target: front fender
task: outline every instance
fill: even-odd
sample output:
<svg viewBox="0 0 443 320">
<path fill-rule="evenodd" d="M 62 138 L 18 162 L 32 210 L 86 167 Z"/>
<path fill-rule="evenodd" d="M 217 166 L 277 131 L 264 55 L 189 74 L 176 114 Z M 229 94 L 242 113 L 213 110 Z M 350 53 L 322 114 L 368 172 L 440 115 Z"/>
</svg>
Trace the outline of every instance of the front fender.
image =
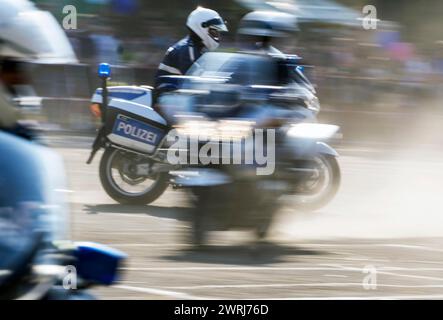
<svg viewBox="0 0 443 320">
<path fill-rule="evenodd" d="M 339 156 L 338 152 L 333 148 L 331 146 L 324 142 L 316 142 L 315 147 L 316 145 L 316 153 L 337 157 Z"/>
<path fill-rule="evenodd" d="M 322 154 L 331 156 L 338 157 L 339 155 L 336 150 L 324 142 L 315 140 L 307 139 L 289 139 L 286 144 L 286 153 L 290 158 L 301 159 L 307 158 L 311 157 L 316 154 Z"/>
</svg>

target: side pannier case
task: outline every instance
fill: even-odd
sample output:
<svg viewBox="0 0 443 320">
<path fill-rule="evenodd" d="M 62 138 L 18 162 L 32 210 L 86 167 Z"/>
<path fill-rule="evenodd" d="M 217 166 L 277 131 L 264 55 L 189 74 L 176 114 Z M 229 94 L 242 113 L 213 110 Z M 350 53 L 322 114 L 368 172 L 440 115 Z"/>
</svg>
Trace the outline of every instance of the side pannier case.
<svg viewBox="0 0 443 320">
<path fill-rule="evenodd" d="M 152 101 L 152 88 L 148 87 L 121 86 L 119 87 L 109 87 L 108 109 L 106 111 L 106 135 L 111 142 L 119 146 L 142 153 L 153 154 L 167 133 L 167 122 L 151 107 Z M 92 103 L 102 104 L 102 89 L 98 88 L 93 96 Z"/>
</svg>

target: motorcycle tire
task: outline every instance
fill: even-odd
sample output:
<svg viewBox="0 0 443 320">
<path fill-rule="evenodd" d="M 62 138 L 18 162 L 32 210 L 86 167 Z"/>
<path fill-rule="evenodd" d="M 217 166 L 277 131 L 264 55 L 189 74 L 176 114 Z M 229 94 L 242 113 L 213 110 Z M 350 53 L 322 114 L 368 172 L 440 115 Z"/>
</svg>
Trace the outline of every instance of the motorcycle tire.
<svg viewBox="0 0 443 320">
<path fill-rule="evenodd" d="M 113 148 L 107 148 L 105 151 L 101 159 L 99 169 L 99 174 L 101 183 L 104 189 L 109 196 L 120 204 L 135 205 L 145 205 L 153 202 L 161 196 L 169 186 L 169 178 L 167 173 L 160 173 L 156 179 L 156 180 L 150 189 L 144 193 L 133 195 L 126 193 L 120 189 L 113 182 L 109 172 L 110 164 L 109 162 L 113 160 L 114 153 L 120 150 Z"/>
<path fill-rule="evenodd" d="M 329 185 L 328 184 L 328 189 L 323 196 L 315 201 L 309 202 L 310 201 L 305 202 L 301 201 L 297 202 L 296 207 L 301 210 L 306 211 L 315 211 L 320 209 L 327 205 L 336 195 L 339 189 L 341 182 L 341 172 L 340 167 L 337 160 L 335 156 L 323 155 L 323 160 L 327 165 L 331 173 L 331 181 Z"/>
</svg>

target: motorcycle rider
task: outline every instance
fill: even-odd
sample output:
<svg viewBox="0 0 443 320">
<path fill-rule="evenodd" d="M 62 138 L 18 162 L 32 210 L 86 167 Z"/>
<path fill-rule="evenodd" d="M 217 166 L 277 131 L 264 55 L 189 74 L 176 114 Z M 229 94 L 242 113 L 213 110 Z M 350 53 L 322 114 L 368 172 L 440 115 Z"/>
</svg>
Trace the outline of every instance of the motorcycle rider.
<svg viewBox="0 0 443 320">
<path fill-rule="evenodd" d="M 170 90 L 169 84 L 164 81 L 164 76 L 177 75 L 184 75 L 190 67 L 204 52 L 216 50 L 219 46 L 220 40 L 220 32 L 227 32 L 228 30 L 224 21 L 216 11 L 198 6 L 188 17 L 186 25 L 189 31 L 189 35 L 172 46 L 168 49 L 162 62 L 159 66 L 155 78 L 155 89 L 154 100 L 163 92 Z"/>
</svg>

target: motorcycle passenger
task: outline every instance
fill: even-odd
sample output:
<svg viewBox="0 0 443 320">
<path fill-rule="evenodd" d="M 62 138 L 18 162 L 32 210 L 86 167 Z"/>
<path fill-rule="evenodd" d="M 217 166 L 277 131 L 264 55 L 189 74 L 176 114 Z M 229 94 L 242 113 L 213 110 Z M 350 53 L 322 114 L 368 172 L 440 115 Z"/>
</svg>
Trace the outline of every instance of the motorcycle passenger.
<svg viewBox="0 0 443 320">
<path fill-rule="evenodd" d="M 299 67 L 301 63 L 301 58 L 295 55 L 288 55 L 282 52 L 273 46 L 276 39 L 288 38 L 298 30 L 295 16 L 291 14 L 278 11 L 254 11 L 245 15 L 240 22 L 238 32 L 238 39 L 240 43 L 240 50 L 244 53 L 268 55 L 274 59 L 268 59 L 269 69 L 276 68 L 273 85 L 281 87 L 282 95 L 285 95 L 289 106 L 292 102 L 297 103 L 297 91 L 302 90 L 296 83 L 300 84 L 304 88 L 311 91 L 314 96 L 315 89 Z M 286 117 L 291 115 L 274 115 L 268 114 L 263 116 L 270 123 L 278 124 L 280 122 L 284 122 Z M 293 113 L 288 107 L 283 113 Z M 294 92 L 294 100 L 292 101 L 289 97 Z M 280 112 L 280 108 L 271 109 Z M 278 96 L 278 91 L 273 93 Z M 261 68 L 266 69 L 263 64 Z"/>
<path fill-rule="evenodd" d="M 296 78 L 312 90 L 315 91 L 307 78 L 299 68 L 293 68 L 295 64 L 301 65 L 302 60 L 299 56 L 293 55 L 289 56 L 283 53 L 272 45 L 273 40 L 280 38 L 287 38 L 297 30 L 296 19 L 294 15 L 277 11 L 254 11 L 245 15 L 240 22 L 238 32 L 239 40 L 241 44 L 240 48 L 247 52 L 263 54 L 268 54 L 283 61 L 280 71 L 280 84 L 285 85 L 293 80 L 291 74 L 296 73 Z"/>
<path fill-rule="evenodd" d="M 220 39 L 220 32 L 227 32 L 228 30 L 224 21 L 216 11 L 198 6 L 189 16 L 186 24 L 189 31 L 189 35 L 172 46 L 168 49 L 162 62 L 159 66 L 155 78 L 155 89 L 154 100 L 163 92 L 171 90 L 168 84 L 164 80 L 163 76 L 184 75 L 193 63 L 206 51 L 213 51 L 219 47 Z"/>
</svg>

